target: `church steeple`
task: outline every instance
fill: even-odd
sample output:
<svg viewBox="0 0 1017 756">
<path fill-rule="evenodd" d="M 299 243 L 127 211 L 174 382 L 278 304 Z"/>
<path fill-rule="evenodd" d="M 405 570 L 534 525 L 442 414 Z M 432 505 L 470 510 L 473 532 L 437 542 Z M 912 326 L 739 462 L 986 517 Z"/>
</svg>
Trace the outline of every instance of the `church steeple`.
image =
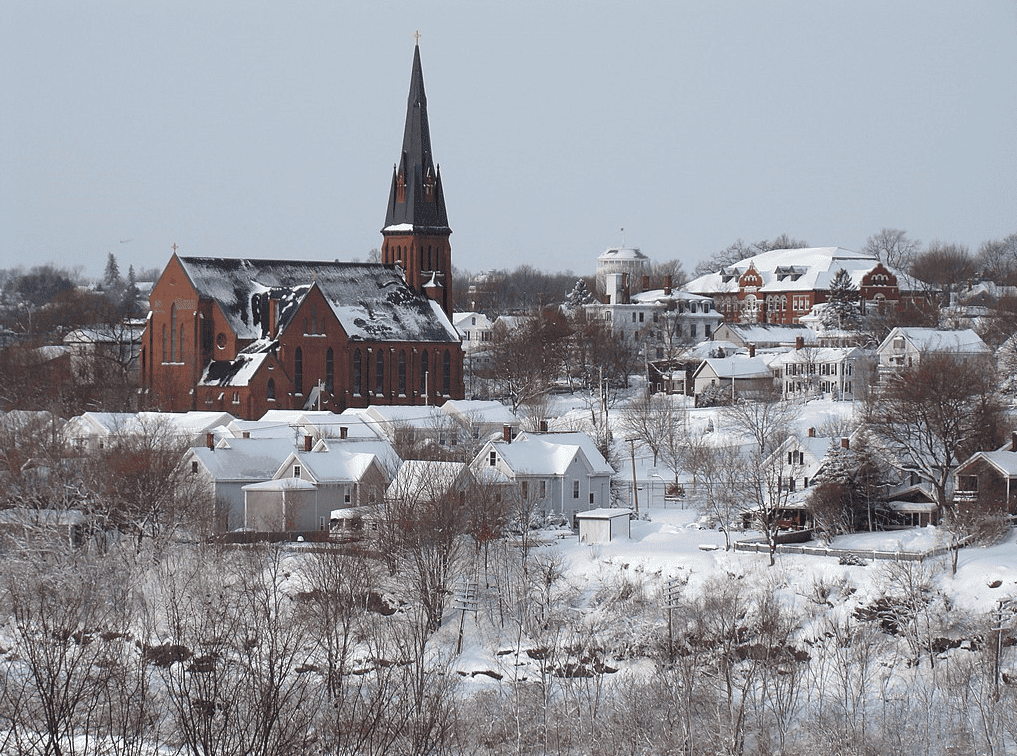
<svg viewBox="0 0 1017 756">
<path fill-rule="evenodd" d="M 415 46 L 401 156 L 394 167 L 385 224 L 382 257 L 384 263 L 399 263 L 405 271 L 408 284 L 438 300 L 447 314 L 451 315 L 451 260 L 449 240 L 450 233 L 439 167 L 434 162 L 431 150 L 426 98 L 418 42 Z"/>
</svg>

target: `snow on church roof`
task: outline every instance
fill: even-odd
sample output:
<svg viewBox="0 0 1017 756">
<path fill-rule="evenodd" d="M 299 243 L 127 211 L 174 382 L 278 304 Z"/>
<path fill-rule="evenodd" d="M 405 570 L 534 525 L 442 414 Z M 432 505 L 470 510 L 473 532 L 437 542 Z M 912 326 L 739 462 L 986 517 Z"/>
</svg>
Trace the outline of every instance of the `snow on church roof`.
<svg viewBox="0 0 1017 756">
<path fill-rule="evenodd" d="M 264 335 L 260 324 L 256 323 L 252 297 L 257 294 L 280 302 L 279 325 L 282 329 L 313 285 L 319 288 L 351 340 L 441 342 L 459 342 L 459 336 L 446 315 L 435 302 L 409 288 L 396 266 L 373 263 L 262 260 L 218 258 L 180 257 L 180 262 L 200 297 L 213 299 L 218 303 L 233 330 L 242 339 L 259 339 Z"/>
</svg>

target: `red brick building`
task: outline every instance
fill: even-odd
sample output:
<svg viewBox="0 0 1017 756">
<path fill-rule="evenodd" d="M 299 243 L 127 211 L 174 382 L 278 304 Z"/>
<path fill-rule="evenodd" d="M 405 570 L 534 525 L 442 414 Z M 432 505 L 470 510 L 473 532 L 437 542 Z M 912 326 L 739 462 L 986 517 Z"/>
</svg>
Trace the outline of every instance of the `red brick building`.
<svg viewBox="0 0 1017 756">
<path fill-rule="evenodd" d="M 830 282 L 840 269 L 846 270 L 859 293 L 859 307 L 862 312 L 916 306 L 925 309 L 927 296 L 904 274 L 886 267 L 883 263 L 867 255 L 840 248 L 831 247 L 782 250 L 774 250 L 740 261 L 717 272 L 702 276 L 686 285 L 688 291 L 713 298 L 716 308 L 728 322 L 795 324 L 816 305 L 826 302 Z"/>
<path fill-rule="evenodd" d="M 451 258 L 447 217 L 438 168 L 432 160 L 419 50 L 415 48 L 403 148 L 394 176 L 386 220 L 383 263 L 355 263 L 180 257 L 174 254 L 153 290 L 140 359 L 146 406 L 169 411 L 218 410 L 254 420 L 270 409 L 322 408 L 339 412 L 348 407 L 375 404 L 432 404 L 464 396 L 462 343 L 450 320 Z"/>
</svg>

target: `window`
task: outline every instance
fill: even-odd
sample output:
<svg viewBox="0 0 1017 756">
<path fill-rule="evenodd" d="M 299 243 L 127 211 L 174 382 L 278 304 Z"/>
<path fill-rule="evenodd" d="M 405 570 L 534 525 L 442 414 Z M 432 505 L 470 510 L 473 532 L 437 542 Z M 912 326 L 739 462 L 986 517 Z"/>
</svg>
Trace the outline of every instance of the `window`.
<svg viewBox="0 0 1017 756">
<path fill-rule="evenodd" d="M 546 495 L 546 490 L 547 482 L 544 480 L 540 480 L 540 497 L 545 499 Z"/>
<path fill-rule="evenodd" d="M 294 465 L 293 468 L 293 477 L 296 478 L 300 478 L 301 476 L 301 469 L 300 465 Z"/>
<path fill-rule="evenodd" d="M 495 466 L 497 459 L 497 455 L 496 451 L 492 450 L 489 454 L 489 466 Z"/>
<path fill-rule="evenodd" d="M 573 498 L 578 500 L 580 493 L 580 481 L 576 479 L 573 483 Z"/>
<path fill-rule="evenodd" d="M 170 354 L 170 362 L 177 362 L 176 317 L 176 312 L 177 310 L 175 302 L 171 305 L 170 326 L 171 337 Z"/>
<path fill-rule="evenodd" d="M 421 370 L 420 393 L 426 397 L 429 389 L 428 382 L 429 360 L 428 353 L 425 349 L 421 354 Z"/>
<path fill-rule="evenodd" d="M 380 348 L 376 353 L 375 386 L 375 394 L 384 395 L 384 352 Z"/>
<path fill-rule="evenodd" d="M 191 466 L 191 472 L 193 473 L 197 473 L 199 469 L 199 463 L 196 461 L 192 461 Z"/>
<path fill-rule="evenodd" d="M 704 324 L 704 336 L 708 338 L 712 335 L 712 328 L 710 324 Z"/>
<path fill-rule="evenodd" d="M 326 365 L 325 386 L 325 390 L 330 393 L 334 393 L 334 354 L 333 349 L 329 347 L 326 354 Z"/>
<path fill-rule="evenodd" d="M 318 324 L 316 304 L 312 304 L 311 310 L 312 316 L 311 329 L 311 333 L 318 333 Z"/>
<path fill-rule="evenodd" d="M 595 503 L 595 496 L 594 492 L 591 491 L 589 494 L 589 504 L 592 505 Z"/>
<path fill-rule="evenodd" d="M 362 395 L 362 356 L 360 350 L 356 349 L 353 355 L 353 394 L 357 396 Z"/>
<path fill-rule="evenodd" d="M 301 395 L 303 394 L 303 370 L 302 349 L 298 346 L 295 351 L 294 362 L 294 390 L 296 394 Z"/>
<path fill-rule="evenodd" d="M 446 350 L 443 356 L 443 372 L 442 391 L 443 395 L 448 396 L 450 395 L 451 380 L 451 357 L 450 352 Z"/>
<path fill-rule="evenodd" d="M 267 399 L 270 401 L 274 401 L 276 397 L 275 394 L 275 382 L 273 378 L 270 378 L 267 383 Z"/>
<path fill-rule="evenodd" d="M 689 336 L 695 338 L 697 335 L 697 326 L 695 323 L 691 323 L 689 329 Z"/>
<path fill-rule="evenodd" d="M 528 499 L 528 481 L 521 481 L 521 496 L 524 501 Z"/>
<path fill-rule="evenodd" d="M 405 396 L 407 388 L 406 375 L 406 359 L 404 350 L 400 350 L 398 358 L 398 391 L 400 396 Z"/>
<path fill-rule="evenodd" d="M 644 321 L 644 313 L 639 311 L 638 316 L 638 322 L 643 323 Z"/>
<path fill-rule="evenodd" d="M 350 486 L 344 486 L 344 503 L 350 504 L 352 499 Z"/>
<path fill-rule="evenodd" d="M 238 391 L 234 391 L 236 392 L 233 392 L 232 400 L 233 404 L 239 404 L 240 402 L 240 395 Z"/>
</svg>

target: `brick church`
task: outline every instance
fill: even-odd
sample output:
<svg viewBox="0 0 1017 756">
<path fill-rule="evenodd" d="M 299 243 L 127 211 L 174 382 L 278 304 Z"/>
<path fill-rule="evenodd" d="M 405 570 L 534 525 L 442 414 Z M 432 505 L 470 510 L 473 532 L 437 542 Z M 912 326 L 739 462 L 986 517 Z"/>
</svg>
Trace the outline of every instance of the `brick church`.
<svg viewBox="0 0 1017 756">
<path fill-rule="evenodd" d="M 243 419 L 257 419 L 270 409 L 324 409 L 336 411 L 373 404 L 423 405 L 464 398 L 463 355 L 460 338 L 452 323 L 450 230 L 440 175 L 432 156 L 419 48 L 415 46 L 402 151 L 394 169 L 383 234 L 382 263 L 345 263 L 172 256 L 150 295 L 151 310 L 141 347 L 141 377 L 146 406 L 166 411 L 223 410 Z"/>
</svg>

